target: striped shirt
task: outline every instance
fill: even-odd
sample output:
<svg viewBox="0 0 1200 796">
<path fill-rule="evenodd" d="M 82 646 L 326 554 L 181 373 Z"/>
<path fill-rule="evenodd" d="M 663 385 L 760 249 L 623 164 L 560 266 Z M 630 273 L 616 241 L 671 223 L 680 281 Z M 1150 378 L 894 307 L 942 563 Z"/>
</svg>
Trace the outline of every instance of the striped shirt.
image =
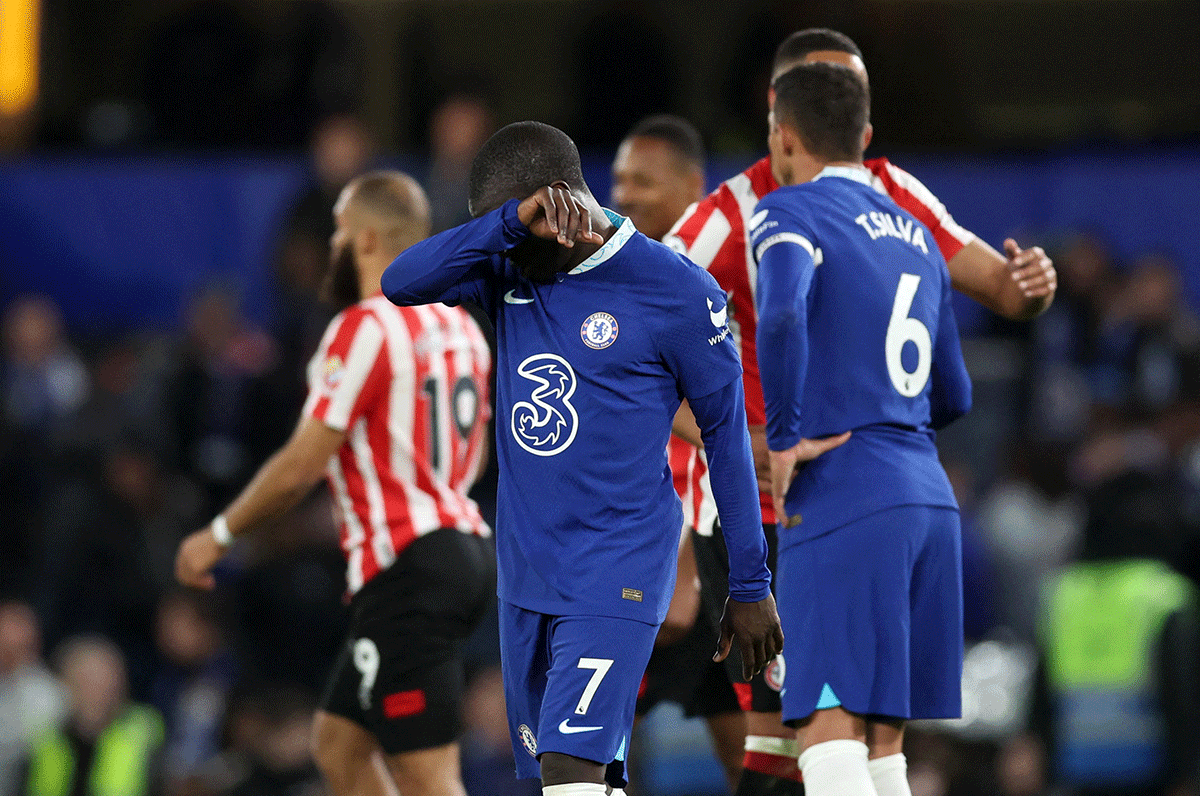
<svg viewBox="0 0 1200 796">
<path fill-rule="evenodd" d="M 728 324 L 741 357 L 748 424 L 765 426 L 766 418 L 755 340 L 757 321 L 755 298 L 757 267 L 749 247 L 747 228 L 755 207 L 762 197 L 779 187 L 771 171 L 769 158 L 763 158 L 741 173 L 724 182 L 706 198 L 688 209 L 663 241 L 710 272 L 729 296 Z M 957 224 L 939 200 L 916 178 L 881 157 L 863 162 L 872 176 L 872 186 L 879 192 L 890 196 L 899 206 L 913 215 L 930 229 L 944 258 L 948 261 L 974 239 L 974 235 Z M 761 502 L 764 522 L 775 522 L 770 496 L 764 493 Z"/>
<path fill-rule="evenodd" d="M 483 469 L 489 407 L 488 382 L 491 360 L 488 344 L 473 319 L 463 309 L 436 305 L 400 308 L 378 294 L 346 309 L 331 322 L 308 369 L 309 394 L 303 413 L 346 434 L 346 441 L 327 464 L 326 475 L 340 518 L 340 542 L 347 559 L 347 585 L 351 594 L 393 563 L 400 552 L 417 537 L 444 527 L 485 536 L 491 532 L 467 492 Z"/>
</svg>

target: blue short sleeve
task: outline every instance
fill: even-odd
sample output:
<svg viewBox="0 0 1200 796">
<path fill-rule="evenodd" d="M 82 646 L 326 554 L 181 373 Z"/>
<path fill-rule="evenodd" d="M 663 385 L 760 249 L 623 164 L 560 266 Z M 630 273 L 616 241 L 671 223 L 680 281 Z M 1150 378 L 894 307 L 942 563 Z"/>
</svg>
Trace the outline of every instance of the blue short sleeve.
<svg viewBox="0 0 1200 796">
<path fill-rule="evenodd" d="M 742 366 L 728 323 L 728 298 L 712 276 L 697 266 L 687 262 L 672 310 L 665 318 L 660 340 L 666 365 L 676 376 L 680 385 L 682 398 L 699 398 L 718 391 L 742 375 Z"/>
</svg>

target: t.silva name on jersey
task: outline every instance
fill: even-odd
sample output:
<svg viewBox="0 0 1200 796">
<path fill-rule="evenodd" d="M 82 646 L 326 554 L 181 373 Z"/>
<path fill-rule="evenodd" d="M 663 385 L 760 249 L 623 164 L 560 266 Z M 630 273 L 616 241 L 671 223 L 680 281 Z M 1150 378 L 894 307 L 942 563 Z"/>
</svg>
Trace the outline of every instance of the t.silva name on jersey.
<svg viewBox="0 0 1200 796">
<path fill-rule="evenodd" d="M 902 216 L 876 211 L 862 214 L 855 218 L 855 222 L 866 231 L 872 240 L 887 236 L 901 239 L 919 249 L 925 254 L 929 253 L 923 227 L 911 219 Z"/>
</svg>

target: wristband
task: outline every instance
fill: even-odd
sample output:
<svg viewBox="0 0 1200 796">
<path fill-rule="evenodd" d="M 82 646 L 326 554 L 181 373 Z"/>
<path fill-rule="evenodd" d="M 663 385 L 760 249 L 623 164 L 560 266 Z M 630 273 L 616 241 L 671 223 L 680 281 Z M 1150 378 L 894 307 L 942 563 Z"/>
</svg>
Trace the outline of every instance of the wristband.
<svg viewBox="0 0 1200 796">
<path fill-rule="evenodd" d="M 215 517 L 210 524 L 210 529 L 214 539 L 220 547 L 227 548 L 232 545 L 235 539 L 229 528 L 226 518 L 222 514 Z"/>
</svg>

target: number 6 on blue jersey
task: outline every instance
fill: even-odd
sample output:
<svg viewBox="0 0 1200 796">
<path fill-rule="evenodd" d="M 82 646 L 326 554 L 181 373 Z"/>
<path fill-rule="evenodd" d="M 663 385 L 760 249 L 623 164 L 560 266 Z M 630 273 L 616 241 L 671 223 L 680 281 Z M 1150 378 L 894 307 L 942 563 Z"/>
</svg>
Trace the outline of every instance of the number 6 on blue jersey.
<svg viewBox="0 0 1200 796">
<path fill-rule="evenodd" d="M 921 278 L 915 274 L 903 273 L 900 278 L 885 339 L 885 358 L 889 376 L 894 388 L 904 397 L 914 397 L 920 394 L 928 381 L 932 362 L 932 341 L 928 328 L 919 320 L 908 315 L 913 303 Z M 901 354 L 905 344 L 911 341 L 917 346 L 917 362 L 914 371 L 907 371 L 902 363 Z"/>
</svg>

